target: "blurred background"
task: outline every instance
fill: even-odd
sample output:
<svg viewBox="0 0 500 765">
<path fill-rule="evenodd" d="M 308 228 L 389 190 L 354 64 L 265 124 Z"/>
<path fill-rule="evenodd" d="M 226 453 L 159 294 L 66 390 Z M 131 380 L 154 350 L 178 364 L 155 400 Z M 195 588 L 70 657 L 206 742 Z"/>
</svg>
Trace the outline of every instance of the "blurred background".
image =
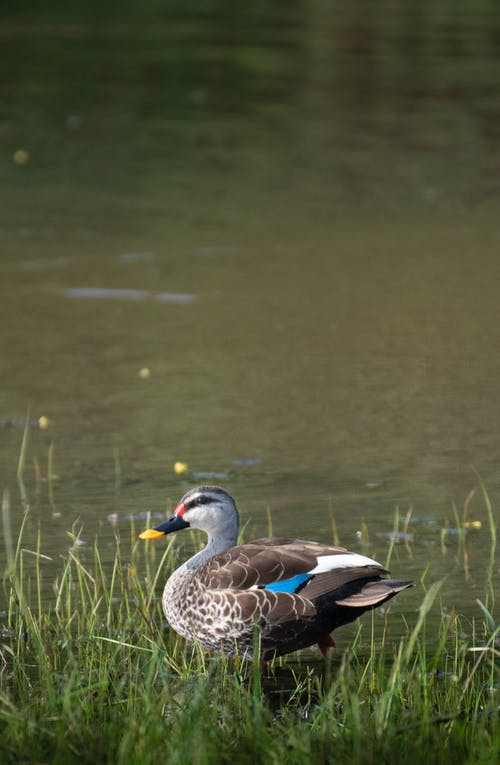
<svg viewBox="0 0 500 765">
<path fill-rule="evenodd" d="M 270 509 L 275 533 L 329 540 L 336 523 L 342 544 L 385 557 L 397 513 L 406 520 L 394 572 L 418 577 L 430 559 L 435 575 L 449 569 L 455 550 L 456 518 L 474 522 L 466 592 L 462 570 L 446 585 L 471 605 L 489 540 L 477 470 L 496 505 L 500 487 L 500 8 L 495 0 L 342 1 L 254 2 L 129 0 L 76 3 L 29 0 L 22 4 L 5 1 L 0 10 L 0 466 L 1 488 L 9 489 L 14 529 L 24 510 L 15 477 L 24 429 L 29 437 L 22 480 L 31 506 L 33 539 L 40 525 L 44 549 L 53 554 L 67 547 L 66 531 L 77 521 L 84 539 L 109 535 L 132 515 L 141 529 L 146 512 L 163 513 L 194 483 L 219 483 L 235 495 L 252 534 L 266 533 Z"/>
</svg>

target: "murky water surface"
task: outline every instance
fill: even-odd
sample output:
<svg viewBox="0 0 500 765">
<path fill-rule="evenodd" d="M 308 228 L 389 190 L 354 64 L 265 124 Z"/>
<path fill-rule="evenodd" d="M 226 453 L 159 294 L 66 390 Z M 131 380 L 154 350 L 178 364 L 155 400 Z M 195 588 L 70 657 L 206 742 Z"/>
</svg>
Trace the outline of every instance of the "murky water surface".
<svg viewBox="0 0 500 765">
<path fill-rule="evenodd" d="M 342 544 L 386 559 L 396 510 L 402 518 L 390 567 L 397 576 L 433 580 L 448 572 L 443 600 L 473 616 L 488 573 L 490 534 L 476 470 L 489 491 L 495 515 L 500 491 L 500 12 L 495 3 L 429 4 L 313 3 L 229 5 L 198 3 L 163 6 L 152 1 L 108 10 L 98 5 L 2 13 L 0 80 L 0 293 L 0 478 L 10 492 L 11 524 L 16 532 L 23 512 L 15 475 L 26 416 L 31 421 L 24 480 L 32 511 L 25 545 L 33 544 L 40 525 L 43 551 L 56 559 L 69 546 L 66 531 L 79 522 L 84 540 L 112 540 L 115 526 L 144 525 L 146 512 L 165 512 L 192 483 L 219 483 L 236 495 L 249 534 L 266 534 L 270 509 L 275 533 L 331 541 L 336 523 Z M 466 505 L 468 559 L 464 559 L 455 530 L 470 491 L 476 488 Z M 418 588 L 399 597 L 398 609 L 412 611 L 422 598 Z M 175 462 L 188 463 L 187 473 L 175 474 Z M 49 446 L 54 479 L 47 483 Z"/>
</svg>

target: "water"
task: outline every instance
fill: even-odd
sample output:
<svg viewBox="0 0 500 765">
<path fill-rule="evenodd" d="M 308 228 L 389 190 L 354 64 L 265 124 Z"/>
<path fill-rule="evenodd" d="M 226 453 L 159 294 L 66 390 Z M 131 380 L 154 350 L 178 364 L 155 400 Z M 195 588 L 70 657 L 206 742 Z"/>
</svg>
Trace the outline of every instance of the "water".
<svg viewBox="0 0 500 765">
<path fill-rule="evenodd" d="M 0 322 L 0 474 L 2 487 L 11 488 L 12 526 L 19 526 L 22 510 L 15 477 L 24 417 L 32 419 L 25 482 L 32 508 L 27 543 L 33 544 L 40 523 L 43 550 L 56 559 L 68 546 L 67 532 L 77 521 L 85 540 L 112 540 L 113 524 L 147 511 L 165 512 L 193 482 L 219 482 L 236 495 L 250 534 L 266 534 L 270 509 L 275 533 L 331 540 L 333 516 L 342 544 L 386 559 L 395 514 L 413 513 L 392 558 L 393 574 L 418 580 L 427 563 L 429 581 L 452 571 L 443 591 L 446 603 L 476 615 L 475 597 L 483 597 L 490 540 L 476 469 L 497 507 L 499 490 L 500 213 L 500 14 L 495 3 L 430 4 L 336 3 L 221 5 L 213 2 L 163 5 L 151 1 L 116 8 L 52 6 L 2 11 L 0 90 L 1 199 Z M 440 529 L 453 527 L 472 488 L 467 518 L 483 524 L 468 533 L 468 576 L 456 537 Z M 50 443 L 54 461 L 51 501 L 46 480 Z M 415 588 L 398 607 L 413 609 L 422 596 Z M 188 463 L 187 474 L 173 472 L 177 461 Z M 49 419 L 47 429 L 37 427 L 40 415 Z"/>
</svg>

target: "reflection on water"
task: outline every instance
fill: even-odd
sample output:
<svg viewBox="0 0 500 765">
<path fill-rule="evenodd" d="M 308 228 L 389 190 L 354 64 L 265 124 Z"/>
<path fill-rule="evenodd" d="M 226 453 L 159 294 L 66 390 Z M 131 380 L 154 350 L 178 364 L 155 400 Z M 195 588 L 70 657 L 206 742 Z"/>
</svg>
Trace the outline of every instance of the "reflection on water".
<svg viewBox="0 0 500 765">
<path fill-rule="evenodd" d="M 159 5 L 149 0 L 122 4 L 119 11 L 91 2 L 75 9 L 56 3 L 31 10 L 29 23 L 14 10 L 1 12 L 0 143 L 2 150 L 0 352 L 2 370 L 0 464 L 3 485 L 14 489 L 23 425 L 26 415 L 32 424 L 23 480 L 32 506 L 32 544 L 39 521 L 47 554 L 67 549 L 66 532 L 78 518 L 88 539 L 114 533 L 107 516 L 122 519 L 167 511 L 193 482 L 218 481 L 237 497 L 251 536 L 273 532 L 330 541 L 337 533 L 345 547 L 369 546 L 383 560 L 392 548 L 393 573 L 419 581 L 426 564 L 433 579 L 456 567 L 446 584 L 448 599 L 473 613 L 487 577 L 485 556 L 490 544 L 486 508 L 478 491 L 467 517 L 483 525 L 469 531 L 466 569 L 458 515 L 480 473 L 496 506 L 500 484 L 498 427 L 500 235 L 500 10 L 486 2 L 415 4 L 373 3 L 271 3 L 223 8 L 217 3 Z M 427 521 L 403 527 L 408 508 Z M 416 587 L 396 609 L 418 603 Z M 12 491 L 12 513 L 19 520 L 22 507 Z M 175 474 L 175 462 L 190 464 L 187 474 Z"/>
</svg>

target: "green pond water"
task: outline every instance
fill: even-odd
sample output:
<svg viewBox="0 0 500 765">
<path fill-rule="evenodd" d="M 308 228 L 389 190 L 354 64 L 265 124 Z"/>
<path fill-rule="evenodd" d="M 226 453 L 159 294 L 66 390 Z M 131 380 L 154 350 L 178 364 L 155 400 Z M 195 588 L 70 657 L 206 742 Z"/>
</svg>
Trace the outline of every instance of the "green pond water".
<svg viewBox="0 0 500 765">
<path fill-rule="evenodd" d="M 1 9 L 0 120 L 0 488 L 10 490 L 10 524 L 15 536 L 24 511 L 15 475 L 25 419 L 31 420 L 24 481 L 31 510 L 24 546 L 33 548 L 40 527 L 46 592 L 69 543 L 67 532 L 76 522 L 89 546 L 97 536 L 111 558 L 115 529 L 144 528 L 146 512 L 165 513 L 193 483 L 218 483 L 235 494 L 249 536 L 267 534 L 270 510 L 275 534 L 331 541 L 333 518 L 343 545 L 386 560 L 396 509 L 407 522 L 390 561 L 395 576 L 432 581 L 448 573 L 442 593 L 443 606 L 481 617 L 477 602 L 491 573 L 498 592 L 498 568 L 491 568 L 488 521 L 476 470 L 489 493 L 496 518 L 500 496 L 500 9 L 495 2 L 431 3 L 358 2 L 162 3 L 152 1 L 67 7 L 62 2 Z M 453 503 L 461 520 L 468 493 L 467 520 L 482 523 L 466 536 L 467 558 L 459 547 Z M 414 613 L 423 593 L 418 587 L 398 598 L 395 611 Z M 188 463 L 188 473 L 175 475 L 176 461 Z M 53 481 L 46 482 L 51 448 Z"/>
</svg>

